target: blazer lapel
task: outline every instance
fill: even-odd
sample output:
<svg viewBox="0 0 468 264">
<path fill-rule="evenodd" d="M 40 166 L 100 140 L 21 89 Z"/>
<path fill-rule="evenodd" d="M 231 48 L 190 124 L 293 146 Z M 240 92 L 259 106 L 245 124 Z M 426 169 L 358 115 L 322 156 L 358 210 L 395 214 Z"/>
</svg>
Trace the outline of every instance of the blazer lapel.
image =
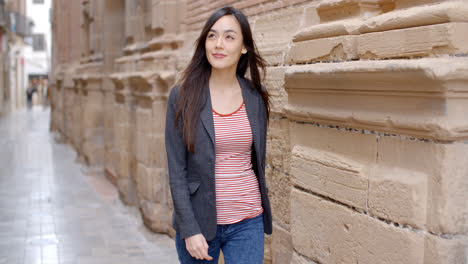
<svg viewBox="0 0 468 264">
<path fill-rule="evenodd" d="M 208 87 L 206 90 L 207 95 L 205 104 L 200 113 L 200 119 L 202 123 L 210 137 L 214 147 L 215 145 L 215 136 L 214 125 L 212 109 L 211 99 L 209 89 Z"/>
<path fill-rule="evenodd" d="M 258 119 L 258 109 L 257 98 L 249 84 L 244 81 L 241 77 L 237 76 L 237 78 L 241 87 L 243 99 L 245 104 L 246 110 L 251 128 L 253 136 L 254 146 L 257 154 L 259 150 L 260 138 L 260 126 L 261 120 Z M 200 113 L 200 119 L 202 123 L 210 137 L 214 147 L 215 145 L 215 135 L 211 99 L 208 87 L 206 90 L 207 95 L 206 102 Z"/>
<path fill-rule="evenodd" d="M 258 118 L 258 107 L 257 98 L 254 93 L 254 92 L 248 83 L 244 82 L 244 80 L 238 76 L 237 77 L 239 82 L 242 90 L 242 94 L 246 109 L 253 136 L 254 146 L 257 154 L 259 153 L 260 133 L 260 121 Z"/>
</svg>

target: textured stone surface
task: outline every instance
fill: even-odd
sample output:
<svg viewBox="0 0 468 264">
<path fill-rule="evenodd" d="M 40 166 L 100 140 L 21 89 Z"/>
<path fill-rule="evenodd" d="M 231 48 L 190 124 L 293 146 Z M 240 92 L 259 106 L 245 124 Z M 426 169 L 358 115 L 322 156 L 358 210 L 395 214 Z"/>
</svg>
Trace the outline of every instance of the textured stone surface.
<svg viewBox="0 0 468 264">
<path fill-rule="evenodd" d="M 452 93 L 466 93 L 463 83 L 468 81 L 468 60 L 464 58 L 427 59 L 417 60 L 367 61 L 320 64 L 293 66 L 286 71 L 285 86 L 288 93 L 288 103 L 285 107 L 285 113 L 289 118 L 300 121 L 315 122 L 322 122 L 330 124 L 375 130 L 447 140 L 463 139 L 468 137 L 466 119 L 468 108 L 461 106 L 466 103 L 463 98 L 451 97 Z"/>
<path fill-rule="evenodd" d="M 378 145 L 379 156 L 375 167 L 370 174 L 369 189 L 369 212 L 381 218 L 388 219 L 401 225 L 408 225 L 435 233 L 445 233 L 458 234 L 465 233 L 468 229 L 467 225 L 468 214 L 466 208 L 468 197 L 465 191 L 468 184 L 466 177 L 466 157 L 467 145 L 458 143 L 450 144 L 440 144 L 396 137 L 380 137 Z"/>
<path fill-rule="evenodd" d="M 435 25 L 406 29 L 395 30 L 383 32 L 363 34 L 357 38 L 357 44 L 359 57 L 366 59 L 385 58 L 400 57 L 441 56 L 468 53 L 468 48 L 466 44 L 466 39 L 458 32 L 468 32 L 468 23 L 447 23 L 443 24 Z"/>
<path fill-rule="evenodd" d="M 164 122 L 168 92 L 179 79 L 194 50 L 194 43 L 207 17 L 218 7 L 233 4 L 247 15 L 258 47 L 267 64 L 267 75 L 264 83 L 271 95 L 271 114 L 267 141 L 266 175 L 273 214 L 275 233 L 266 237 L 264 263 L 452 263 L 467 263 L 468 199 L 466 145 L 468 130 L 466 100 L 468 76 L 467 41 L 468 6 L 465 0 L 354 0 L 312 1 L 296 0 L 274 1 L 265 0 L 219 1 L 184 0 L 138 1 L 106 1 L 88 0 L 73 4 L 77 12 L 70 12 L 62 0 L 54 9 L 54 42 L 51 129 L 58 132 L 56 137 L 72 144 L 81 160 L 95 163 L 114 176 L 122 200 L 138 208 L 145 225 L 151 230 L 175 235 L 169 226 L 172 204 L 168 186 L 164 138 Z M 81 34 L 68 34 L 70 27 Z"/>
<path fill-rule="evenodd" d="M 331 202 L 297 190 L 292 191 L 292 212 L 293 216 L 292 235 L 294 248 L 301 254 L 320 263 L 424 263 L 432 257 L 441 259 L 445 256 L 455 263 L 461 263 L 466 256 L 466 252 L 463 252 L 463 248 L 467 243 L 452 237 L 449 243 L 443 238 L 426 233 L 412 231 L 411 229 L 395 226 L 349 209 Z M 451 252 L 455 253 L 454 257 L 447 255 Z"/>
<path fill-rule="evenodd" d="M 272 264 L 290 263 L 292 258 L 293 253 L 292 240 L 291 233 L 277 225 L 273 225 L 273 231 L 275 235 L 272 238 L 271 246 L 272 250 Z"/>
<path fill-rule="evenodd" d="M 320 127 L 309 125 L 291 123 L 290 127 L 291 133 L 291 144 L 293 147 L 291 154 L 291 172 L 294 184 L 308 190 L 362 210 L 366 210 L 367 204 L 368 180 L 370 166 L 375 162 L 377 155 L 377 141 L 374 135 L 366 135 L 359 133 L 350 133 L 345 130 L 340 131 L 333 128 Z"/>
<path fill-rule="evenodd" d="M 340 37 L 327 38 L 298 42 L 293 44 L 287 58 L 287 63 L 293 64 L 296 63 L 303 63 L 317 61 L 342 60 L 358 59 L 357 53 L 356 36 L 338 36 Z"/>
</svg>

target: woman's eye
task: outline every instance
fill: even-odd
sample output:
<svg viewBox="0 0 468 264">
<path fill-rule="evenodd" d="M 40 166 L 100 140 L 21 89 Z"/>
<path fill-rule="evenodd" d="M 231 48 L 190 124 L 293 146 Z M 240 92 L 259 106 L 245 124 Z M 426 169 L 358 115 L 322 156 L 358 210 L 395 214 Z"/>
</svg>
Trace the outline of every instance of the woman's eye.
<svg viewBox="0 0 468 264">
<path fill-rule="evenodd" d="M 208 35 L 208 38 L 214 38 L 215 36 L 216 35 L 212 33 Z"/>
<path fill-rule="evenodd" d="M 234 37 L 229 35 L 225 38 L 232 40 L 234 39 Z"/>
</svg>

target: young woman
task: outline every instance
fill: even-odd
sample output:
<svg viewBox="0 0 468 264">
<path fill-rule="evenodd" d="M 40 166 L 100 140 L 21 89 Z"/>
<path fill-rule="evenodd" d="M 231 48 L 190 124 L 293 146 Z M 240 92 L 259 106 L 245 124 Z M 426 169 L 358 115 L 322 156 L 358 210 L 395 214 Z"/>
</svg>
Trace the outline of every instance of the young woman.
<svg viewBox="0 0 468 264">
<path fill-rule="evenodd" d="M 272 220 L 265 179 L 265 158 L 267 126 L 269 115 L 269 94 L 261 84 L 260 67 L 265 74 L 265 65 L 256 48 L 248 21 L 240 11 L 231 7 L 224 7 L 214 12 L 206 22 L 197 41 L 195 53 L 184 73 L 181 84 L 171 90 L 168 101 L 165 136 L 169 173 L 170 188 L 174 205 L 173 224 L 176 231 L 176 246 L 180 263 L 218 263 L 219 253 L 222 249 L 226 264 L 263 263 L 264 233 L 272 234 Z M 244 77 L 249 68 L 251 81 Z"/>
</svg>

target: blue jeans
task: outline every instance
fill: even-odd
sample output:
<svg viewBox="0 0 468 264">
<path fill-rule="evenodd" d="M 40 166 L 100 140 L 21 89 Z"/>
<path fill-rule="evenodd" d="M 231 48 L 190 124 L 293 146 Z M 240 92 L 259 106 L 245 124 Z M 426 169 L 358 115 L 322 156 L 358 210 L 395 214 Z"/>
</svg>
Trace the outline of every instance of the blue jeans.
<svg viewBox="0 0 468 264">
<path fill-rule="evenodd" d="M 215 238 L 211 241 L 207 241 L 209 247 L 208 254 L 214 259 L 210 261 L 204 260 L 198 260 L 192 257 L 186 249 L 185 240 L 181 239 L 178 233 L 176 233 L 175 242 L 179 260 L 181 264 L 209 264 L 207 263 L 217 264 L 221 249 L 224 255 L 225 264 L 263 264 L 264 248 L 264 234 L 263 217 L 261 213 L 259 216 L 236 223 L 227 225 L 217 225 L 217 230 Z"/>
</svg>

